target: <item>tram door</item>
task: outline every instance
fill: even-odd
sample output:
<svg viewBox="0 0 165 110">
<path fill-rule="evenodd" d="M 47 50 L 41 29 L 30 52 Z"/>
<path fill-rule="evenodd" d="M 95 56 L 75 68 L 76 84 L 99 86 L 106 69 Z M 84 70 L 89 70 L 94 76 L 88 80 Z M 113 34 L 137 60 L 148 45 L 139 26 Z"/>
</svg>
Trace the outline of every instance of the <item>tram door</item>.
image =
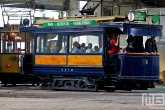
<svg viewBox="0 0 165 110">
<path fill-rule="evenodd" d="M 17 40 L 17 50 L 21 53 L 19 57 L 20 63 L 19 65 L 21 69 L 21 73 L 22 73 L 26 75 L 32 75 L 33 73 L 33 60 L 34 62 L 33 53 L 33 49 L 34 45 L 33 47 L 34 37 L 33 32 L 29 31 L 30 32 L 22 32 L 20 35 L 20 39 Z"/>
<path fill-rule="evenodd" d="M 109 28 L 105 34 L 105 39 L 104 43 L 105 41 L 105 46 L 104 50 L 105 54 L 103 55 L 105 55 L 104 59 L 105 57 L 105 61 L 106 73 L 109 74 L 113 74 L 113 75 L 118 73 L 120 70 L 120 59 L 118 58 L 118 54 L 109 54 L 108 51 L 111 47 L 110 45 L 110 41 L 113 37 L 114 33 L 120 33 L 118 29 L 114 28 Z"/>
</svg>

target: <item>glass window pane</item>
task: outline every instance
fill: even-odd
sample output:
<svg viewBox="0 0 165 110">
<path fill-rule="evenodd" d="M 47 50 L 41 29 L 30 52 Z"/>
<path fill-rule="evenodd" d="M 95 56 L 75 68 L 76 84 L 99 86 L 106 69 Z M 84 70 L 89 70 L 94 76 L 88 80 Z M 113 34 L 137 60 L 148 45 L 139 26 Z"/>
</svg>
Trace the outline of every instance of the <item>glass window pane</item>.
<svg viewBox="0 0 165 110">
<path fill-rule="evenodd" d="M 66 40 L 66 36 L 64 36 L 57 34 L 43 34 L 45 35 L 38 36 L 37 39 L 36 52 L 39 53 L 65 53 L 66 51 L 66 47 L 67 43 Z"/>
<path fill-rule="evenodd" d="M 79 34 L 70 36 L 69 41 L 70 41 L 69 50 L 70 53 L 102 53 L 102 42 L 103 36 L 101 34 L 87 33 L 81 33 Z"/>
</svg>

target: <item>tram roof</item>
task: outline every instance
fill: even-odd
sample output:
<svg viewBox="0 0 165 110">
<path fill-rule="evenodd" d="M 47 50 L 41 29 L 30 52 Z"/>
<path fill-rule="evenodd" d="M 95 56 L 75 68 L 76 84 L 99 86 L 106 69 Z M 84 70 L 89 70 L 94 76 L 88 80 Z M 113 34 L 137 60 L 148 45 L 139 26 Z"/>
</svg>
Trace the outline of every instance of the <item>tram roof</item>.
<svg viewBox="0 0 165 110">
<path fill-rule="evenodd" d="M 51 33 L 59 33 L 64 34 L 68 33 L 68 34 L 72 33 L 89 32 L 101 32 L 105 30 L 103 29 L 112 28 L 118 28 L 120 31 L 120 33 L 125 34 L 136 36 L 162 36 L 162 32 L 163 26 L 161 25 L 144 24 L 137 24 L 121 23 L 100 23 L 99 25 L 95 25 L 81 26 L 69 26 L 53 27 L 46 27 L 48 28 L 40 27 L 22 27 L 20 28 L 20 32 L 29 31 L 35 31 L 33 32 L 42 34 Z"/>
</svg>

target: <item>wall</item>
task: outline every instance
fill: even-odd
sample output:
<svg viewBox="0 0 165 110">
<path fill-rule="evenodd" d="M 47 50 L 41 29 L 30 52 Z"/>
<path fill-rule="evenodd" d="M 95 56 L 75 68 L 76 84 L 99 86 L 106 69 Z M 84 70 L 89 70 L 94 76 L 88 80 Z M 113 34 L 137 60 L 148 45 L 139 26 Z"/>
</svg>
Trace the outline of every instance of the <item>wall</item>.
<svg viewBox="0 0 165 110">
<path fill-rule="evenodd" d="M 109 10 L 110 13 L 109 16 L 118 15 L 126 15 L 126 14 L 128 11 L 133 9 L 133 5 L 129 5 L 128 3 L 128 5 L 124 5 L 116 6 L 117 5 L 112 6 L 112 4 L 106 4 L 104 3 L 102 7 L 103 11 L 103 15 L 108 15 L 104 13 L 106 12 L 103 10 Z M 141 6 L 139 5 L 137 5 L 136 8 L 141 8 Z"/>
</svg>

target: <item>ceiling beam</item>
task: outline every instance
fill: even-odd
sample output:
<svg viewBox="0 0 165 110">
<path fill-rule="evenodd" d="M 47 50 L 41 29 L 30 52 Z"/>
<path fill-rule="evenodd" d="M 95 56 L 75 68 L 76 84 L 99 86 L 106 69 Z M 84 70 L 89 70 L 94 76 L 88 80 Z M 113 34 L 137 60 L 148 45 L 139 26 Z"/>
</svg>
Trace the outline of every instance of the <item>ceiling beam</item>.
<svg viewBox="0 0 165 110">
<path fill-rule="evenodd" d="M 32 4 L 34 6 L 33 9 L 35 6 L 35 9 L 40 9 L 55 10 L 59 10 L 63 11 L 67 9 L 67 8 L 64 4 L 64 2 L 67 0 L 33 0 L 35 1 L 29 0 L 2 0 L 4 1 L 0 0 L 2 1 L 0 3 L 4 4 L 5 7 L 10 7 L 25 8 L 29 8 L 29 6 L 27 5 Z"/>
</svg>

